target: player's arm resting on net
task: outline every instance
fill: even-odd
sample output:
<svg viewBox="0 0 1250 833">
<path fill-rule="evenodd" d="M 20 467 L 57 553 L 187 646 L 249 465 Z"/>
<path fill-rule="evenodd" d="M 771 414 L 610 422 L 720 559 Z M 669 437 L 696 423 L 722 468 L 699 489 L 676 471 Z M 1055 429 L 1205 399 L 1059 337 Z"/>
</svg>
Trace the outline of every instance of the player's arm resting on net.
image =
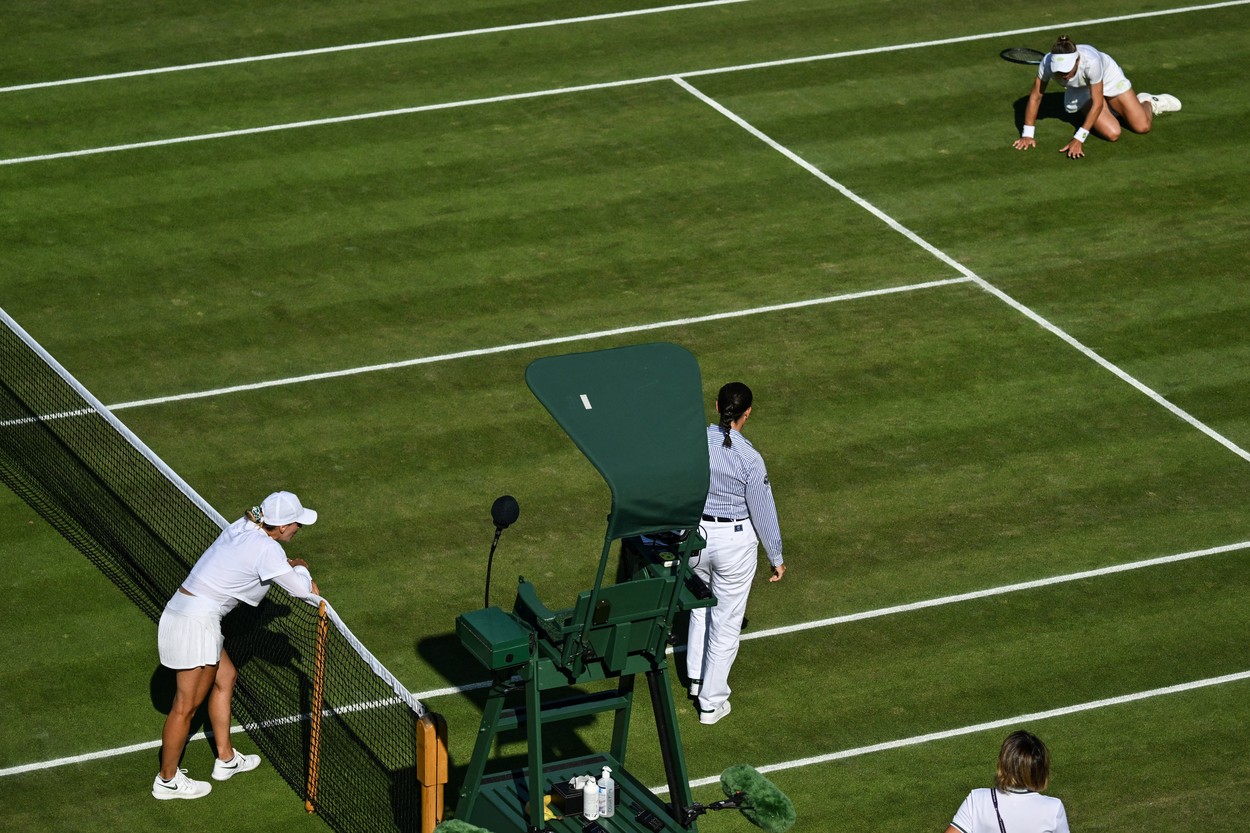
<svg viewBox="0 0 1250 833">
<path fill-rule="evenodd" d="M 273 578 L 273 582 L 296 598 L 312 598 L 320 595 L 318 588 L 309 571 L 307 563 L 302 559 L 288 559 L 288 563 L 292 569 Z"/>
</svg>

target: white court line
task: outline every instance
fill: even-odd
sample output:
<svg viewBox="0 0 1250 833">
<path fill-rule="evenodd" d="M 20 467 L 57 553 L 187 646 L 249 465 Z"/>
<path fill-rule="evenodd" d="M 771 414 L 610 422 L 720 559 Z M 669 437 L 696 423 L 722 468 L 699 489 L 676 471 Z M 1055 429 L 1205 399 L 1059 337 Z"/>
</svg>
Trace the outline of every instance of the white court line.
<svg viewBox="0 0 1250 833">
<path fill-rule="evenodd" d="M 856 613 L 752 633 L 743 637 L 743 641 L 787 634 L 861 620 L 901 614 L 939 606 L 987 598 L 1027 590 L 1226 553 L 1250 549 L 1250 541 L 1220 546 L 1037 580 Z M 160 739 L 142 743 L 47 761 L 0 769 L 0 777 L 48 769 L 160 748 Z M 412 693 L 413 697 L 423 702 L 442 696 L 453 696 L 490 687 L 491 681 L 487 680 L 459 686 L 453 686 Z M 976 726 L 965 730 L 953 730 L 958 734 L 982 730 Z M 243 726 L 234 726 L 231 734 L 244 732 Z M 206 739 L 205 733 L 197 733 L 193 740 Z M 909 741 L 896 741 L 895 744 L 906 745 Z M 1200 686 L 1191 682 L 1190 687 Z M 1143 695 L 1131 695 L 1140 699 Z M 851 753 L 835 753 L 847 756 Z"/>
<path fill-rule="evenodd" d="M 1051 32 L 1075 27 L 1090 26 L 1250 4 L 1250 0 L 1230 0 L 1226 2 L 1146 12 L 957 37 L 746 64 L 597 83 L 409 107 L 351 115 L 306 120 L 295 122 L 60 152 L 2 159 L 0 165 L 15 165 L 195 142 L 262 134 L 272 132 L 349 123 L 359 121 L 474 106 L 646 84 L 682 77 L 694 77 L 767 68 L 955 44 L 1041 32 Z"/>
<path fill-rule="evenodd" d="M 1100 568 L 1042 579 L 1024 582 L 874 610 L 850 614 L 754 632 L 742 636 L 743 641 L 787 634 L 915 611 L 1078 581 L 1220 554 L 1250 549 L 1250 541 Z"/>
<path fill-rule="evenodd" d="M 890 216 L 837 181 L 797 154 L 781 144 L 729 109 L 700 91 L 683 78 L 675 77 L 673 81 L 747 132 L 846 197 L 943 263 L 950 267 L 1069 345 L 1176 416 L 1243 459 L 1250 462 L 1250 453 L 1167 399 L 1034 311 L 1006 294 Z"/>
<path fill-rule="evenodd" d="M 1250 680 L 1250 670 L 1225 675 L 1038 712 L 1019 715 L 983 723 L 800 759 L 759 766 L 757 771 L 766 773 L 821 764 L 884 751 L 889 751 L 996 729 L 1008 728 L 1069 715 L 1127 704 L 1157 697 L 1170 695 L 1242 681 Z M 689 785 L 693 788 L 719 783 L 720 776 L 692 780 Z M 666 785 L 652 790 L 658 794 L 669 792 Z"/>
<path fill-rule="evenodd" d="M 524 350 L 573 342 L 594 340 L 621 335 L 783 311 L 873 297 L 972 282 L 969 278 L 951 278 L 920 283 L 851 293 L 673 320 L 663 321 L 580 334 L 457 352 L 287 378 L 122 403 L 108 406 L 112 411 L 223 395 L 233 393 L 343 377 L 381 371 Z"/>
<path fill-rule="evenodd" d="M 568 25 L 742 3 L 750 0 L 706 0 L 706 1 L 558 19 L 497 26 L 342 45 L 209 61 L 56 80 L 0 87 L 0 93 L 4 93 L 146 76 L 259 62 L 312 56 L 491 34 Z"/>
</svg>

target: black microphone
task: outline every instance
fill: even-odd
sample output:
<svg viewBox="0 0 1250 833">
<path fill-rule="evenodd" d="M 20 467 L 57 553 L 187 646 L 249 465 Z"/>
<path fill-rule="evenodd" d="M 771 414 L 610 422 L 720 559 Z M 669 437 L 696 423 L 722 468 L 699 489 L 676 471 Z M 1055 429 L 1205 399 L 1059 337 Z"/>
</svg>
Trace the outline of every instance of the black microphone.
<svg viewBox="0 0 1250 833">
<path fill-rule="evenodd" d="M 484 607 L 489 607 L 489 591 L 494 553 L 502 532 L 505 529 L 517 520 L 520 512 L 518 503 L 512 495 L 505 495 L 496 499 L 491 508 L 491 514 L 496 530 L 489 552 L 484 603 Z"/>
<path fill-rule="evenodd" d="M 504 530 L 518 519 L 520 510 L 517 500 L 512 495 L 505 495 L 496 499 L 491 509 L 491 516 L 498 532 Z"/>
</svg>

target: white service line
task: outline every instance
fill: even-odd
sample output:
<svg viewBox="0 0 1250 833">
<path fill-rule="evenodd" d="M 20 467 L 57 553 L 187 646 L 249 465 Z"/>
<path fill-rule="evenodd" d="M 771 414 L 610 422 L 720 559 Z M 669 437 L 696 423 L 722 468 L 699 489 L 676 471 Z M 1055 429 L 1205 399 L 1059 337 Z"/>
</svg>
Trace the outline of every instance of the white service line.
<svg viewBox="0 0 1250 833">
<path fill-rule="evenodd" d="M 782 311 L 971 282 L 969 278 L 949 278 L 940 280 L 858 292 L 679 319 L 636 325 L 593 332 L 463 351 L 458 352 L 260 382 L 202 391 L 120 403 L 107 407 L 113 411 L 223 395 L 233 393 L 343 377 L 381 371 L 537 348 L 567 343 L 593 340 L 622 335 Z"/>
<path fill-rule="evenodd" d="M 696 77 L 909 50 L 971 42 L 1039 32 L 1047 32 L 1168 15 L 1210 10 L 1250 4 L 1250 0 L 1229 0 L 1220 3 L 1183 7 L 1065 23 L 1059 23 L 980 34 L 753 63 L 558 88 L 370 112 L 361 114 L 305 120 L 295 122 L 60 152 L 2 159 L 0 165 L 14 165 L 210 140 L 348 123 L 358 121 L 458 108 L 646 84 L 671 80 L 676 77 Z"/>
<path fill-rule="evenodd" d="M 1063 341 L 1103 368 L 1141 392 L 1173 414 L 1246 461 L 1250 462 L 1250 453 L 1167 399 L 1028 307 L 1012 298 L 857 194 L 726 107 L 703 93 L 683 78 L 674 76 L 674 82 L 694 96 L 767 145 L 831 187 L 897 232 L 992 295 Z"/>
<path fill-rule="evenodd" d="M 1068 582 L 1098 577 L 1214 555 L 1250 549 L 1250 541 L 1214 547 L 1043 579 L 856 613 L 752 633 L 744 636 L 744 640 L 770 637 L 867 619 L 912 612 L 923 609 L 985 598 Z M 41 762 L 0 769 L 0 777 L 48 769 L 159 748 L 162 742 L 157 740 Z M 442 696 L 453 696 L 490 687 L 491 680 L 412 693 L 413 697 L 423 702 Z M 998 724 L 983 724 L 963 730 L 952 730 L 956 733 L 967 733 Z M 880 747 L 866 747 L 861 751 L 834 754 L 845 756 L 876 750 Z M 895 748 L 913 741 L 896 741 L 879 748 Z M 1212 683 L 1201 681 L 1184 685 L 1194 688 Z M 1129 695 L 1130 700 L 1155 695 L 1148 692 L 1144 695 Z M 243 726 L 233 726 L 231 734 L 244 732 Z M 201 731 L 192 739 L 203 740 L 207 736 Z M 1171 689 L 1157 689 L 1156 692 L 1167 692 Z M 1083 707 L 1068 707 L 1075 712 Z M 785 768 L 782 764 L 771 768 Z M 1103 704 L 1111 701 L 1095 701 Z M 705 782 L 691 784 L 697 786 Z"/>
<path fill-rule="evenodd" d="M 574 17 L 439 33 L 292 51 L 112 73 L 0 87 L 0 93 L 4 93 L 121 79 L 284 59 L 306 57 L 368 49 L 515 31 L 552 27 L 705 8 L 747 2 L 751 0 L 705 0 L 707 1 Z"/>
</svg>

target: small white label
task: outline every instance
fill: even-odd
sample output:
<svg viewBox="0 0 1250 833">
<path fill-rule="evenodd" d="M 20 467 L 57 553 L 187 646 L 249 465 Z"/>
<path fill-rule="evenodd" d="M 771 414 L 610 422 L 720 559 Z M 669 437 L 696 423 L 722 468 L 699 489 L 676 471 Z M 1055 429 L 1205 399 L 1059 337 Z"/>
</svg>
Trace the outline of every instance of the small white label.
<svg viewBox="0 0 1250 833">
<path fill-rule="evenodd" d="M 592 406 L 587 395 L 583 393 L 580 397 L 582 403 L 585 409 L 589 410 L 592 409 Z"/>
</svg>

